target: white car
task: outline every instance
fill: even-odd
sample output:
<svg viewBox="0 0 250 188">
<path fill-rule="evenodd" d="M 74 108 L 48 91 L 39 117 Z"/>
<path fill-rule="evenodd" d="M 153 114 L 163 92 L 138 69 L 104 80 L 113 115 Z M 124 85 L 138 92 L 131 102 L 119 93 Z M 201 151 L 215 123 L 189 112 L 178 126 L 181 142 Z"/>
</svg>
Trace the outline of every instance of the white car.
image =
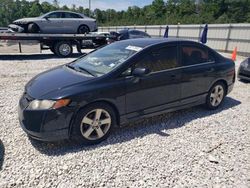
<svg viewBox="0 0 250 188">
<path fill-rule="evenodd" d="M 8 27 L 17 32 L 34 33 L 39 33 L 60 34 L 83 34 L 97 31 L 97 27 L 96 20 L 88 17 L 83 14 L 67 11 L 54 11 L 45 14 L 39 17 L 29 18 L 25 18 L 14 21 L 13 24 L 9 25 L 10 26 Z"/>
</svg>

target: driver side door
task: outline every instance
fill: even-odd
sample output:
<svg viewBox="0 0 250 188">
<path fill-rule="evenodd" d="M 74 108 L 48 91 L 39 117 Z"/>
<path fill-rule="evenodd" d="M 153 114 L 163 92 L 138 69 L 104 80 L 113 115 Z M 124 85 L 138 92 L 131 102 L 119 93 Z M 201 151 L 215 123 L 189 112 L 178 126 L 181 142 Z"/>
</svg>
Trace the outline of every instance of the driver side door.
<svg viewBox="0 0 250 188">
<path fill-rule="evenodd" d="M 137 61 L 131 68 L 132 72 L 136 67 L 141 68 L 146 68 L 151 70 L 151 73 L 140 78 L 136 77 L 132 75 L 126 77 L 126 106 L 127 118 L 130 119 L 135 118 L 141 116 L 145 116 L 154 113 L 160 112 L 179 105 L 180 104 L 181 90 L 180 81 L 181 83 L 181 70 L 177 68 L 179 66 L 178 59 L 178 49 L 177 45 L 171 45 L 162 47 L 151 52 L 150 54 L 144 55 L 142 59 Z"/>
<path fill-rule="evenodd" d="M 63 29 L 64 27 L 62 17 L 62 13 L 60 12 L 54 12 L 52 13 L 47 15 L 45 19 L 44 17 L 41 22 L 41 26 L 40 27 L 44 34 L 45 33 L 54 34 L 63 33 Z"/>
</svg>

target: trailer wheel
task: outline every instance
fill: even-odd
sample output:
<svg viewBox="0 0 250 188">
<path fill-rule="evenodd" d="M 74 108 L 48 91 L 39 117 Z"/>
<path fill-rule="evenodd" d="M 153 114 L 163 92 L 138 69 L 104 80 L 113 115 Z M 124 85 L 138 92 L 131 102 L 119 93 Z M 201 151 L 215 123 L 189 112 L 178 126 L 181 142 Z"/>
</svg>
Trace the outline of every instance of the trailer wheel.
<svg viewBox="0 0 250 188">
<path fill-rule="evenodd" d="M 54 50 L 56 55 L 60 57 L 67 57 L 71 55 L 72 55 L 73 51 L 73 49 L 71 43 L 66 41 L 60 41 L 62 42 L 57 42 L 54 46 Z"/>
</svg>

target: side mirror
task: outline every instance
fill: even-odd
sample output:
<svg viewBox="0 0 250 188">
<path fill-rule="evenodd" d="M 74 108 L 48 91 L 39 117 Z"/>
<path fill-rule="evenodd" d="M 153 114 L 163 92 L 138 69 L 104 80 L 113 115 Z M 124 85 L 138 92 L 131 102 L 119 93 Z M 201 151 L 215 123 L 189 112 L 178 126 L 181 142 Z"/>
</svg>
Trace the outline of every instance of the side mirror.
<svg viewBox="0 0 250 188">
<path fill-rule="evenodd" d="M 47 16 L 43 17 L 47 20 L 49 20 L 49 17 Z"/>
<path fill-rule="evenodd" d="M 150 70 L 146 68 L 135 68 L 132 73 L 133 76 L 138 77 L 142 77 L 150 73 Z"/>
</svg>

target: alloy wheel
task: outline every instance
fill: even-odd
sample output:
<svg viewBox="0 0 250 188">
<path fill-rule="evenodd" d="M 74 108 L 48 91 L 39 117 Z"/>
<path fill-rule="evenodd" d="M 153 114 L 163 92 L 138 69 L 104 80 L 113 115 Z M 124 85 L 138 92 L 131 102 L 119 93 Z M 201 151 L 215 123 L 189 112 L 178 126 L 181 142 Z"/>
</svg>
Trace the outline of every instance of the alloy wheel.
<svg viewBox="0 0 250 188">
<path fill-rule="evenodd" d="M 106 135 L 106 134 L 109 130 L 111 126 L 111 117 L 109 113 L 106 110 L 102 109 L 95 109 L 91 111 L 84 116 L 81 122 L 80 130 L 83 137 L 88 140 L 96 140 L 100 139 Z"/>
<path fill-rule="evenodd" d="M 215 107 L 219 106 L 222 101 L 224 97 L 224 88 L 220 85 L 216 85 L 213 89 L 210 96 L 210 102 L 213 107 Z"/>
</svg>

